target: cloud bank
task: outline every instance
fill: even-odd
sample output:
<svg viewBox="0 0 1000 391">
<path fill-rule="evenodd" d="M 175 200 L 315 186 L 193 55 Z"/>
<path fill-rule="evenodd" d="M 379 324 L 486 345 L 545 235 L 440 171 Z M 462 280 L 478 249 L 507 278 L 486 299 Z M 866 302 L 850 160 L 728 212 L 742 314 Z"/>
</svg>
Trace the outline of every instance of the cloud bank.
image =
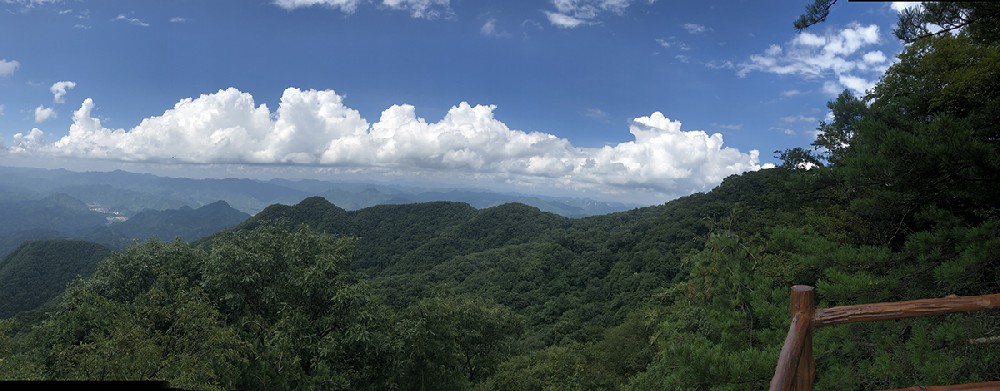
<svg viewBox="0 0 1000 391">
<path fill-rule="evenodd" d="M 723 135 L 681 130 L 681 123 L 667 118 L 659 112 L 632 120 L 629 130 L 635 140 L 597 148 L 580 148 L 552 134 L 514 130 L 494 117 L 495 106 L 460 103 L 449 110 L 441 121 L 431 123 L 417 116 L 414 105 L 394 105 L 383 111 L 377 122 L 369 123 L 358 111 L 344 105 L 343 97 L 330 90 L 285 89 L 276 110 L 255 103 L 252 95 L 232 88 L 179 101 L 160 116 L 149 117 L 131 129 L 108 129 L 93 113 L 95 102 L 88 97 L 74 113 L 68 135 L 49 143 L 42 142 L 46 134 L 38 128 L 25 135 L 18 133 L 9 152 L 31 155 L 97 159 L 128 162 L 169 163 L 292 165 L 341 168 L 370 173 L 443 173 L 450 178 L 484 180 L 517 185 L 554 187 L 567 190 L 582 189 L 624 199 L 664 200 L 712 188 L 727 176 L 761 168 L 758 151 L 743 152 L 723 145 Z"/>
<path fill-rule="evenodd" d="M 838 31 L 827 31 L 823 36 L 804 32 L 800 33 L 784 45 L 773 44 L 760 54 L 752 55 L 749 61 L 739 64 L 737 75 L 743 77 L 752 72 L 758 71 L 782 75 L 793 75 L 811 79 L 829 79 L 824 82 L 823 90 L 829 94 L 835 95 L 847 88 L 856 94 L 861 95 L 874 86 L 878 79 L 891 64 L 891 60 L 879 50 L 865 50 L 866 48 L 880 43 L 880 33 L 878 25 L 863 26 L 859 24 L 853 24 Z"/>
</svg>

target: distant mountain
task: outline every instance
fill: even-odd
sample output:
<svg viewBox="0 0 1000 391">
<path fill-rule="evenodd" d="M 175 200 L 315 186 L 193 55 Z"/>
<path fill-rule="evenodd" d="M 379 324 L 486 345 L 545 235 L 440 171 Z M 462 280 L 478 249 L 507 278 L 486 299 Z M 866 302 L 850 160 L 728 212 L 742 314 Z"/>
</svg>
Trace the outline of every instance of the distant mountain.
<svg viewBox="0 0 1000 391">
<path fill-rule="evenodd" d="M 399 204 L 442 201 L 463 202 L 480 209 L 516 202 L 568 217 L 584 217 L 633 209 L 641 205 L 597 201 L 584 198 L 552 197 L 497 192 L 478 189 L 433 189 L 371 183 L 326 181 L 311 179 L 292 180 L 284 179 L 259 180 L 247 179 L 196 179 L 160 177 L 155 175 L 131 173 L 119 170 L 108 172 L 74 172 L 62 169 L 56 170 L 4 167 L 0 167 L 0 199 L 31 199 L 58 193 L 66 194 L 108 212 L 117 212 L 130 216 L 144 209 L 164 210 L 188 206 L 194 209 L 222 199 L 233 207 L 246 213 L 255 214 L 269 205 L 278 203 L 292 205 L 309 196 L 321 196 L 346 210 L 357 210 L 381 204 Z"/>
<path fill-rule="evenodd" d="M 185 206 L 178 209 L 160 211 L 154 210 L 145 210 L 122 222 L 95 229 L 83 235 L 88 239 L 103 243 L 114 243 L 118 241 L 127 241 L 123 245 L 134 239 L 142 240 L 155 239 L 162 241 L 170 241 L 180 238 L 185 241 L 193 241 L 238 224 L 250 217 L 250 215 L 235 209 L 224 201 L 218 201 L 196 209 Z"/>
<path fill-rule="evenodd" d="M 177 198 L 166 197 L 139 191 L 117 188 L 107 184 L 94 184 L 92 185 L 75 185 L 58 188 L 54 190 L 69 195 L 75 198 L 89 203 L 95 207 L 107 211 L 114 211 L 130 217 L 141 211 L 149 209 L 158 210 L 177 209 L 183 207 L 190 207 L 190 203 Z"/>
<path fill-rule="evenodd" d="M 161 177 L 149 174 L 138 174 L 118 170 L 110 172 L 74 172 L 62 169 L 53 170 L 26 168 L 0 167 L 0 186 L 13 186 L 30 189 L 44 195 L 60 192 L 72 194 L 87 204 L 96 204 L 109 211 L 117 211 L 127 214 L 145 209 L 155 209 L 176 208 L 184 205 L 195 208 L 223 199 L 239 210 L 254 214 L 268 205 L 276 203 L 295 203 L 309 195 L 301 191 L 266 182 L 248 179 L 197 179 Z"/>
<path fill-rule="evenodd" d="M 95 243 L 72 240 L 40 240 L 25 242 L 9 255 L 0 261 L 0 318 L 5 318 L 22 311 L 32 310 L 63 292 L 67 283 L 77 276 L 87 277 L 94 272 L 99 262 L 111 253 L 110 249 Z"/>
<path fill-rule="evenodd" d="M 84 228 L 105 224 L 108 214 L 91 211 L 85 203 L 68 195 L 60 193 L 34 200 L 20 200 L 8 201 L 0 200 L 0 230 L 0 235 L 9 235 L 16 232 L 36 230 L 49 231 L 66 234 L 72 233 Z"/>
<path fill-rule="evenodd" d="M 184 240 L 195 240 L 246 220 L 250 215 L 233 208 L 224 201 L 219 201 L 194 209 L 184 205 L 180 209 L 158 210 L 145 210 L 134 215 L 126 221 L 113 223 L 115 218 L 124 219 L 121 215 L 110 213 L 64 193 L 58 193 L 34 200 L 0 200 L 0 257 L 9 253 L 26 241 L 49 239 L 74 239 L 91 241 L 114 248 L 120 248 L 136 240 L 157 239 L 167 241 L 180 237 Z"/>
</svg>

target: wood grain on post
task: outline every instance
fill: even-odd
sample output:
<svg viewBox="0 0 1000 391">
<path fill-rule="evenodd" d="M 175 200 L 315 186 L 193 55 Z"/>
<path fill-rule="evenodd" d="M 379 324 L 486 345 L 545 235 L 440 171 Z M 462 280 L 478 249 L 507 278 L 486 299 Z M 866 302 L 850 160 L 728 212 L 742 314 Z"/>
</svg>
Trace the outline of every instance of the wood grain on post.
<svg viewBox="0 0 1000 391">
<path fill-rule="evenodd" d="M 797 285 L 792 287 L 791 302 L 791 309 L 792 313 L 800 313 L 807 321 L 808 325 L 805 329 L 805 335 L 803 339 L 803 345 L 794 381 L 794 389 L 802 391 L 811 391 L 814 382 L 815 374 L 815 366 L 812 349 L 813 322 L 814 314 L 816 310 L 814 296 L 815 290 L 812 286 Z"/>
<path fill-rule="evenodd" d="M 1000 308 L 1000 294 L 979 296 L 952 297 L 895 302 L 866 304 L 834 307 L 816 310 L 812 325 L 817 328 L 832 325 L 859 322 L 890 320 L 904 318 L 930 316 L 959 312 L 968 312 Z"/>
<path fill-rule="evenodd" d="M 813 300 L 814 287 L 797 285 L 792 287 L 791 296 L 791 324 L 779 357 L 769 390 L 774 391 L 783 391 L 797 389 L 811 390 L 815 370 L 811 353 L 811 346 L 808 347 L 808 357 L 803 357 L 807 345 L 811 345 L 812 316 L 815 309 Z M 807 388 L 797 388 L 808 382 Z"/>
</svg>

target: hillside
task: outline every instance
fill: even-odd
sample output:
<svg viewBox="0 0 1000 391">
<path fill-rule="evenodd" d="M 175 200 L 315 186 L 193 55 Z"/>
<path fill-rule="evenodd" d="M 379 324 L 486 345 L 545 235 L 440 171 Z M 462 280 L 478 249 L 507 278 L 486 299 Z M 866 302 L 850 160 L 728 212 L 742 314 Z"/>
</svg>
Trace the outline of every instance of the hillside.
<svg viewBox="0 0 1000 391">
<path fill-rule="evenodd" d="M 43 313 L 19 313 L 0 322 L 0 379 L 163 379 L 175 387 L 196 389 L 479 390 L 766 390 L 789 326 L 789 287 L 798 284 L 814 286 L 818 307 L 1000 293 L 1000 141 L 996 112 L 1000 105 L 1000 24 L 978 24 L 950 33 L 914 36 L 874 89 L 859 97 L 845 91 L 827 105 L 832 117 L 820 123 L 813 146 L 779 151 L 781 167 L 726 177 L 716 188 L 658 205 L 585 218 L 567 218 L 516 202 L 478 209 L 467 203 L 432 202 L 346 210 L 321 197 L 309 197 L 294 205 L 272 204 L 242 223 L 193 243 L 151 241 L 130 246 L 105 258 L 90 278 L 76 282 Z M 1000 380 L 1000 311 L 979 312 L 839 325 L 814 331 L 815 390 L 868 390 Z M 919 14 L 943 18 L 998 10 L 978 3 L 946 3 L 956 14 Z M 27 245 L 14 266 L 46 255 L 47 244 Z M 61 195 L 45 202 L 70 211 L 80 206 Z"/>
<path fill-rule="evenodd" d="M 0 318 L 5 318 L 19 312 L 32 310 L 63 292 L 67 284 L 76 276 L 87 277 L 92 274 L 101 260 L 110 255 L 111 251 L 106 247 L 93 243 L 69 240 L 43 240 L 26 242 L 0 261 Z"/>
</svg>

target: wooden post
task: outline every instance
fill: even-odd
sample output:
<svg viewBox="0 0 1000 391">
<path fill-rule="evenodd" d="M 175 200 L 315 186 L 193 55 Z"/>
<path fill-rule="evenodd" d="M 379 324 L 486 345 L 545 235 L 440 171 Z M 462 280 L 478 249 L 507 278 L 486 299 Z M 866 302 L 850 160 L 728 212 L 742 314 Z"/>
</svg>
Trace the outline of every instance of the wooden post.
<svg viewBox="0 0 1000 391">
<path fill-rule="evenodd" d="M 812 343 L 813 327 L 812 322 L 815 311 L 814 288 L 810 286 L 800 285 L 796 285 L 792 287 L 791 298 L 791 315 L 798 314 L 807 324 L 802 350 L 800 354 L 793 385 L 795 390 L 804 391 L 811 391 L 813 386 L 815 375 L 815 366 L 812 349 Z"/>
<path fill-rule="evenodd" d="M 809 286 L 797 285 L 792 287 L 791 294 L 791 324 L 779 357 L 774 376 L 769 389 L 773 391 L 800 390 L 811 390 L 815 372 L 811 345 L 812 317 L 815 311 L 814 296 L 814 288 Z"/>
</svg>

